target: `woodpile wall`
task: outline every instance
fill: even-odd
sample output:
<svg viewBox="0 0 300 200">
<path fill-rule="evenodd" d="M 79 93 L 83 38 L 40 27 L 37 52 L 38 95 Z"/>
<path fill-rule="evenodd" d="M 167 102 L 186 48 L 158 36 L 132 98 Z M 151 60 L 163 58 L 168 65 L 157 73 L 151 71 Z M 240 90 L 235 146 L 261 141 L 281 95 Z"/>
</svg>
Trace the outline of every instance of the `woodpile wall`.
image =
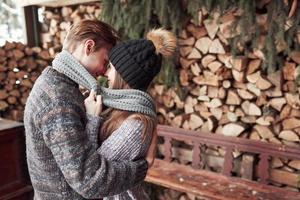
<svg viewBox="0 0 300 200">
<path fill-rule="evenodd" d="M 22 121 L 24 108 L 26 101 L 33 84 L 44 68 L 49 65 L 51 58 L 47 50 L 43 50 L 39 47 L 30 48 L 21 43 L 11 43 L 7 42 L 3 47 L 0 47 L 0 116 L 5 118 L 12 119 L 18 121 Z"/>
<path fill-rule="evenodd" d="M 281 70 L 271 74 L 267 74 L 261 69 L 264 58 L 263 50 L 263 43 L 254 51 L 248 54 L 233 56 L 230 51 L 229 39 L 233 37 L 228 25 L 233 23 L 235 13 L 229 13 L 220 18 L 218 12 L 211 17 L 204 11 L 199 11 L 199 25 L 192 23 L 187 26 L 180 36 L 179 43 L 180 60 L 179 78 L 183 96 L 178 94 L 176 87 L 168 88 L 164 85 L 155 84 L 151 90 L 151 94 L 158 102 L 159 121 L 163 124 L 167 124 L 185 129 L 245 138 L 294 146 L 300 148 L 300 107 L 299 93 L 300 89 L 295 80 L 300 62 L 300 52 L 293 51 L 290 57 L 286 56 Z M 297 182 L 300 171 L 300 161 L 283 160 L 276 158 L 271 161 L 272 168 L 271 177 L 275 185 L 297 190 Z M 212 161 L 207 169 L 219 171 L 225 151 L 217 147 L 206 147 L 207 158 Z M 182 155 L 181 162 L 189 162 L 187 151 L 178 149 L 175 153 Z M 266 16 L 257 14 L 257 19 L 261 20 L 261 26 L 266 26 Z M 238 163 L 242 158 L 242 152 L 236 152 L 234 156 Z M 278 54 L 284 50 L 278 44 L 277 49 Z M 299 43 L 300 37 L 294 39 Z M 216 157 L 211 160 L 211 156 Z"/>
<path fill-rule="evenodd" d="M 77 22 L 83 19 L 97 19 L 101 12 L 100 3 L 88 3 L 90 4 L 75 5 L 71 6 L 67 6 L 55 8 L 49 7 L 40 7 L 44 19 L 40 22 L 41 30 L 41 37 L 42 47 L 49 50 L 50 54 L 53 58 L 56 53 L 61 51 L 63 41 L 69 28 L 72 24 Z"/>
</svg>

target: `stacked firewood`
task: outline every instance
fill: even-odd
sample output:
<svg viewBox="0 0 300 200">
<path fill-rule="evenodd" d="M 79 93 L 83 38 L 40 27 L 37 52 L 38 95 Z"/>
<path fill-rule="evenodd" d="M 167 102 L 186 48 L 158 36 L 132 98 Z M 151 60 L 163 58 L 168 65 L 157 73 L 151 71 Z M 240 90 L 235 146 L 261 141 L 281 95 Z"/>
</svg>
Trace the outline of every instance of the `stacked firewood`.
<svg viewBox="0 0 300 200">
<path fill-rule="evenodd" d="M 11 119 L 18 121 L 22 121 L 24 108 L 26 101 L 33 84 L 44 68 L 49 65 L 49 62 L 51 58 L 49 52 L 38 47 L 30 48 L 21 43 L 13 43 L 8 42 L 2 47 L 0 47 L 0 117 Z"/>
<path fill-rule="evenodd" d="M 156 84 L 149 90 L 158 102 L 159 122 L 186 129 L 231 136 L 240 137 L 300 147 L 300 104 L 299 93 L 300 89 L 295 80 L 300 62 L 300 52 L 291 52 L 290 57 L 286 57 L 281 70 L 271 74 L 267 74 L 261 69 L 265 56 L 262 50 L 263 44 L 259 45 L 253 52 L 243 55 L 233 56 L 230 52 L 229 40 L 234 34 L 228 26 L 234 22 L 235 13 L 229 13 L 221 17 L 216 13 L 210 17 L 203 9 L 199 14 L 199 24 L 189 23 L 179 38 L 180 65 L 179 74 L 180 87 L 183 92 L 179 93 L 176 87 L 167 88 L 163 85 Z M 300 161 L 294 161 L 274 159 L 272 165 L 274 169 L 271 178 L 275 182 L 297 188 L 297 176 L 300 170 Z M 224 150 L 214 147 L 207 147 L 206 153 L 216 156 L 224 156 Z M 262 25 L 266 25 L 266 16 L 256 15 Z M 234 156 L 237 160 L 242 156 L 242 152 L 236 152 Z M 283 49 L 279 44 L 276 49 L 280 53 Z M 300 35 L 294 41 L 300 42 Z M 287 176 L 290 181 L 283 181 Z M 244 50 L 241 45 L 239 50 Z"/>
<path fill-rule="evenodd" d="M 49 52 L 52 57 L 61 50 L 64 39 L 69 28 L 72 24 L 77 22 L 83 19 L 97 19 L 101 13 L 100 4 L 96 2 L 94 3 L 84 4 L 78 5 L 59 7 L 55 8 L 49 7 L 43 7 L 39 9 L 42 9 L 43 21 L 40 23 L 41 27 L 41 37 L 42 47 L 49 50 Z"/>
</svg>

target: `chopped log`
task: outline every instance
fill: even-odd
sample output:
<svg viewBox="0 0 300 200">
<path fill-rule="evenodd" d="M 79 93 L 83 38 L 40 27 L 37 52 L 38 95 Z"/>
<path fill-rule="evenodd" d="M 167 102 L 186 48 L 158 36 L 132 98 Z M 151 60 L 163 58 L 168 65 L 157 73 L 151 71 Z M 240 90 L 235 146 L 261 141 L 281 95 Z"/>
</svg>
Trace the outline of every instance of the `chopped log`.
<svg viewBox="0 0 300 200">
<path fill-rule="evenodd" d="M 222 116 L 223 111 L 222 110 L 221 108 L 210 108 L 210 111 L 214 117 L 218 120 L 220 120 Z"/>
<path fill-rule="evenodd" d="M 220 33 L 226 38 L 232 38 L 239 34 L 240 34 L 240 28 L 237 28 L 237 29 L 233 31 L 232 28 L 232 26 L 235 21 L 235 19 L 230 19 L 232 20 L 229 20 L 225 22 L 220 25 Z"/>
<path fill-rule="evenodd" d="M 188 69 L 190 65 L 194 63 L 196 61 L 194 60 L 188 60 L 181 57 L 180 58 L 180 63 L 183 69 Z"/>
<path fill-rule="evenodd" d="M 215 72 L 219 70 L 219 69 L 222 65 L 223 64 L 217 61 L 212 61 L 214 62 L 209 63 L 207 67 L 213 72 L 215 73 Z"/>
<path fill-rule="evenodd" d="M 292 109 L 290 114 L 292 118 L 293 117 L 300 118 L 300 110 L 298 109 Z"/>
<path fill-rule="evenodd" d="M 9 96 L 6 90 L 0 90 L 0 100 L 4 100 L 5 99 Z"/>
<path fill-rule="evenodd" d="M 229 80 L 225 80 L 222 82 L 222 86 L 227 89 L 231 87 L 231 82 Z"/>
<path fill-rule="evenodd" d="M 257 131 L 256 130 L 252 130 L 252 132 L 250 134 L 249 138 L 253 140 L 260 140 L 261 139 Z"/>
<path fill-rule="evenodd" d="M 215 41 L 214 39 L 210 45 L 209 49 L 209 53 L 220 54 L 225 54 L 225 51 L 223 46 L 219 40 L 220 39 L 215 39 Z"/>
<path fill-rule="evenodd" d="M 271 163 L 271 168 L 274 168 L 272 169 L 277 168 L 283 167 L 284 163 L 280 160 L 282 159 L 277 158 L 273 157 L 275 158 L 272 158 Z"/>
<path fill-rule="evenodd" d="M 191 66 L 191 70 L 194 76 L 199 76 L 199 75 L 201 71 L 200 67 L 197 62 L 193 63 Z"/>
<path fill-rule="evenodd" d="M 254 99 L 255 96 L 251 93 L 244 89 L 237 89 L 237 92 L 239 96 L 243 99 L 250 100 Z"/>
<path fill-rule="evenodd" d="M 188 86 L 189 84 L 189 80 L 188 71 L 184 69 L 182 69 L 180 70 L 179 79 L 182 86 Z"/>
<path fill-rule="evenodd" d="M 21 82 L 21 85 L 29 88 L 32 88 L 33 85 L 31 81 L 27 79 L 23 79 Z"/>
<path fill-rule="evenodd" d="M 295 74 L 296 65 L 295 63 L 285 62 L 283 69 L 282 67 L 283 76 L 284 80 L 288 80 L 292 81 L 295 80 L 294 74 Z"/>
<path fill-rule="evenodd" d="M 265 90 L 265 94 L 269 97 L 282 97 L 283 93 L 282 95 L 282 91 L 277 88 L 272 88 L 274 89 L 270 89 L 266 91 Z"/>
<path fill-rule="evenodd" d="M 260 77 L 255 84 L 257 87 L 258 88 L 262 90 L 266 90 L 270 88 L 271 86 L 272 88 L 272 84 L 267 80 L 261 77 Z"/>
<path fill-rule="evenodd" d="M 255 125 L 253 128 L 255 129 L 253 130 L 256 130 L 260 136 L 264 139 L 268 139 L 274 137 L 274 136 L 272 132 L 268 126 Z"/>
<path fill-rule="evenodd" d="M 300 140 L 299 137 L 294 131 L 290 130 L 284 130 L 280 132 L 279 137 L 280 138 L 288 141 L 297 142 Z"/>
<path fill-rule="evenodd" d="M 187 27 L 187 29 L 193 36 L 194 37 L 197 39 L 201 38 L 207 35 L 208 34 L 206 29 L 204 28 L 206 27 L 200 27 L 196 26 L 193 24 L 189 24 Z"/>
<path fill-rule="evenodd" d="M 204 103 L 207 107 L 212 108 L 216 108 L 222 106 L 222 103 L 220 99 L 216 98 L 212 99 L 210 102 L 206 102 Z"/>
<path fill-rule="evenodd" d="M 291 52 L 290 56 L 292 60 L 298 64 L 300 64 L 300 52 L 298 51 L 295 51 Z"/>
<path fill-rule="evenodd" d="M 243 116 L 245 117 L 241 117 L 241 121 L 247 124 L 255 124 L 256 122 L 256 117 L 252 116 Z"/>
<path fill-rule="evenodd" d="M 290 118 L 283 120 L 282 124 L 283 126 L 283 130 L 289 130 L 300 127 L 300 119 L 294 118 L 295 117 L 291 118 Z"/>
<path fill-rule="evenodd" d="M 208 86 L 202 86 L 200 89 L 200 95 L 207 95 L 207 90 Z"/>
<path fill-rule="evenodd" d="M 259 96 L 258 97 L 255 103 L 257 106 L 263 106 L 268 104 L 267 95 L 266 97 L 265 93 L 263 93 Z"/>
<path fill-rule="evenodd" d="M 215 60 L 216 60 L 216 56 L 209 54 L 205 56 L 204 56 L 201 61 L 202 66 L 206 68 L 206 66 L 207 68 L 209 64 Z"/>
<path fill-rule="evenodd" d="M 238 117 L 235 113 L 231 112 L 227 112 L 227 117 L 230 122 L 236 122 L 238 119 Z"/>
<path fill-rule="evenodd" d="M 203 125 L 203 121 L 202 118 L 197 115 L 193 114 L 190 115 L 189 125 L 192 130 L 195 130 Z"/>
<path fill-rule="evenodd" d="M 185 57 L 191 53 L 193 49 L 193 47 L 189 46 L 183 46 L 179 48 L 180 55 L 183 57 Z"/>
<path fill-rule="evenodd" d="M 281 111 L 283 106 L 287 103 L 286 99 L 282 97 L 283 98 L 272 98 L 269 102 L 270 105 L 275 109 L 280 112 Z"/>
<path fill-rule="evenodd" d="M 0 111 L 3 111 L 4 110 L 9 106 L 6 101 L 0 100 Z"/>
<path fill-rule="evenodd" d="M 235 111 L 236 116 L 240 117 L 244 117 L 245 115 L 244 110 L 243 112 L 242 108 L 237 108 Z"/>
<path fill-rule="evenodd" d="M 268 80 L 270 80 L 273 85 L 280 90 L 281 90 L 282 82 L 283 82 L 282 77 L 282 73 L 279 69 L 277 72 L 270 74 L 267 76 Z"/>
<path fill-rule="evenodd" d="M 244 101 L 241 106 L 242 106 L 243 111 L 248 115 L 257 116 L 261 116 L 262 113 L 260 109 L 256 104 L 252 103 L 251 103 L 248 101 Z"/>
<path fill-rule="evenodd" d="M 177 110 L 178 109 L 183 109 L 184 107 L 184 102 L 180 99 L 178 95 L 177 94 L 174 98 L 174 102 L 175 102 Z"/>
<path fill-rule="evenodd" d="M 236 57 L 232 57 L 231 60 L 232 65 L 234 69 L 238 71 L 242 71 L 247 67 L 248 59 L 247 57 L 243 56 L 238 56 Z"/>
<path fill-rule="evenodd" d="M 244 124 L 238 123 L 228 123 L 230 124 L 226 124 L 222 129 L 222 134 L 228 136 L 232 136 L 236 137 L 240 135 L 246 128 Z"/>
<path fill-rule="evenodd" d="M 201 53 L 195 48 L 193 48 L 191 52 L 189 54 L 187 58 L 190 59 L 201 59 L 202 57 Z"/>
<path fill-rule="evenodd" d="M 186 114 L 192 113 L 194 112 L 194 108 L 193 108 L 197 103 L 197 99 L 194 98 L 190 96 L 188 96 L 185 101 L 184 110 Z"/>
<path fill-rule="evenodd" d="M 287 105 L 285 105 L 281 111 L 280 114 L 280 120 L 281 120 L 285 119 L 289 117 L 292 109 L 291 106 Z"/>
<path fill-rule="evenodd" d="M 218 91 L 218 98 L 223 99 L 225 99 L 227 94 L 227 91 L 222 87 L 220 87 Z"/>
<path fill-rule="evenodd" d="M 299 94 L 295 94 L 287 93 L 285 94 L 285 98 L 287 102 L 291 107 L 295 109 L 299 109 L 300 107 L 300 103 Z"/>
<path fill-rule="evenodd" d="M 19 97 L 22 95 L 20 94 L 19 90 L 14 89 L 16 90 L 11 90 L 9 93 L 10 96 Z"/>
<path fill-rule="evenodd" d="M 11 96 L 7 98 L 7 102 L 10 104 L 16 104 L 17 102 L 17 101 L 16 97 L 12 96 Z"/>
<path fill-rule="evenodd" d="M 228 93 L 226 101 L 227 106 L 228 105 L 239 105 L 241 104 L 241 100 L 240 98 L 235 91 L 231 90 L 229 90 Z"/>
<path fill-rule="evenodd" d="M 281 170 L 275 169 L 274 169 L 270 171 L 270 180 L 271 180 L 275 182 L 292 186 L 297 187 L 297 174 Z"/>
<path fill-rule="evenodd" d="M 271 125 L 271 122 L 269 120 L 268 121 L 266 117 L 262 116 L 263 117 L 259 117 L 256 121 L 256 123 L 263 126 L 267 126 Z"/>
<path fill-rule="evenodd" d="M 195 38 L 193 37 L 191 37 L 187 39 L 178 39 L 178 42 L 179 46 L 193 46 L 195 42 Z"/>
<path fill-rule="evenodd" d="M 211 101 L 210 100 L 210 98 L 208 96 L 204 95 L 200 95 L 200 97 L 199 95 L 197 99 L 200 101 L 207 102 Z"/>
<path fill-rule="evenodd" d="M 293 160 L 289 162 L 288 165 L 293 168 L 297 170 L 300 170 L 300 161 L 298 160 Z"/>
<path fill-rule="evenodd" d="M 200 86 L 197 85 L 196 87 L 190 88 L 190 94 L 194 95 L 195 96 L 200 96 L 201 95 L 200 90 Z"/>
<path fill-rule="evenodd" d="M 232 74 L 234 79 L 238 82 L 244 82 L 245 78 L 245 72 L 242 71 L 242 72 L 236 70 L 232 70 Z"/>
<path fill-rule="evenodd" d="M 207 54 L 208 51 L 212 43 L 212 40 L 208 37 L 203 37 L 201 38 L 196 41 L 195 47 L 200 50 L 203 54 Z"/>
<path fill-rule="evenodd" d="M 256 60 L 251 60 L 248 65 L 247 71 L 247 75 L 252 74 L 257 71 L 260 67 L 261 64 L 261 60 L 259 59 L 254 59 Z"/>
<path fill-rule="evenodd" d="M 24 52 L 18 49 L 14 49 L 13 52 L 15 60 L 17 61 L 24 57 L 26 55 L 23 53 Z"/>
<path fill-rule="evenodd" d="M 218 89 L 220 88 L 212 86 L 208 86 L 208 90 L 207 88 L 208 94 L 206 95 L 210 98 L 217 98 L 218 96 Z"/>
<path fill-rule="evenodd" d="M 295 93 L 293 92 L 297 91 L 297 86 L 295 81 L 286 81 L 284 85 L 283 83 L 282 90 L 285 92 L 290 92 Z"/>
<path fill-rule="evenodd" d="M 247 89 L 251 92 L 255 94 L 256 96 L 260 96 L 261 94 L 261 90 L 257 88 L 254 84 L 250 83 L 247 83 Z"/>
<path fill-rule="evenodd" d="M 213 39 L 214 39 L 218 31 L 219 27 L 217 23 L 217 19 L 207 19 L 203 21 L 203 23 L 207 31 L 210 38 Z"/>
<path fill-rule="evenodd" d="M 247 75 L 246 77 L 249 82 L 255 84 L 259 79 L 260 77 L 261 79 L 261 74 L 259 73 L 261 73 L 259 70 L 258 72 L 251 74 Z"/>
<path fill-rule="evenodd" d="M 201 75 L 193 78 L 193 82 L 194 82 L 199 85 L 204 85 L 219 86 L 219 83 L 218 76 L 217 76 L 212 73 L 208 71 L 203 71 L 204 76 Z"/>
</svg>

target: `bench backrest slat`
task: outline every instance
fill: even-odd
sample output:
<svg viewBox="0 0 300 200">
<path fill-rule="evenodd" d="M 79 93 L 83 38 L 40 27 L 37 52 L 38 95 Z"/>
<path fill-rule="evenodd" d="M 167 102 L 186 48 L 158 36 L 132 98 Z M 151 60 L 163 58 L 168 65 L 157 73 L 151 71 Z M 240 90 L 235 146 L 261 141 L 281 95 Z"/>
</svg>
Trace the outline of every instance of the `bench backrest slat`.
<svg viewBox="0 0 300 200">
<path fill-rule="evenodd" d="M 193 146 L 192 155 L 192 167 L 196 168 L 200 168 L 201 162 L 200 155 L 201 157 L 201 145 L 212 145 L 220 147 L 225 149 L 225 153 L 222 174 L 230 177 L 233 167 L 233 152 L 238 151 L 254 155 L 259 155 L 258 170 L 258 175 L 260 183 L 267 183 L 269 176 L 269 159 L 272 157 L 282 157 L 292 159 L 300 160 L 300 148 L 297 148 L 289 146 L 263 142 L 242 138 L 233 137 L 210 133 L 205 133 L 198 131 L 193 131 L 181 129 L 163 125 L 158 125 L 157 130 L 158 136 L 163 137 L 165 142 L 163 145 L 165 149 L 164 154 L 164 160 L 170 162 L 172 161 L 172 140 L 184 141 Z M 247 174 L 248 177 L 251 177 L 251 174 Z"/>
</svg>

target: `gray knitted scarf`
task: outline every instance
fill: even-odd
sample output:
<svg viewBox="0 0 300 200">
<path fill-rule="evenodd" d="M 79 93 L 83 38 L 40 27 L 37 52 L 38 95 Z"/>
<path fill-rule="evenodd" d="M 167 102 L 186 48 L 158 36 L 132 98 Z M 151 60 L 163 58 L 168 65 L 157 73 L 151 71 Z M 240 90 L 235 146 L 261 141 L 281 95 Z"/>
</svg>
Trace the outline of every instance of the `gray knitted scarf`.
<svg viewBox="0 0 300 200">
<path fill-rule="evenodd" d="M 68 51 L 64 50 L 56 55 L 52 63 L 52 67 L 59 72 L 64 74 L 78 84 L 90 90 L 93 89 L 102 96 L 102 102 L 105 106 L 110 107 L 117 109 L 128 111 L 136 112 L 151 116 L 151 117 L 156 118 L 156 108 L 153 100 L 151 96 L 147 93 L 139 90 L 131 89 L 111 89 L 103 87 L 98 86 L 96 79 L 86 70 L 84 66 L 77 61 Z"/>
</svg>

